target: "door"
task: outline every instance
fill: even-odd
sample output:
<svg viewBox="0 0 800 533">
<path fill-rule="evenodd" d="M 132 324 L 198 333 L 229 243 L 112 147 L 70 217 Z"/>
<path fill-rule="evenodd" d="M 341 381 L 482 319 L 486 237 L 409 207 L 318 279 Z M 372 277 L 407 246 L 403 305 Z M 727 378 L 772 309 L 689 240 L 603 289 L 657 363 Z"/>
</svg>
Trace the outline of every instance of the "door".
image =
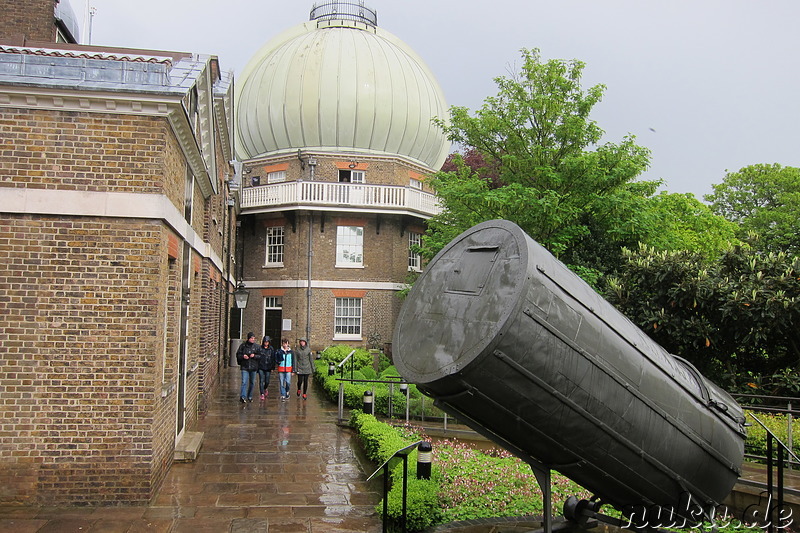
<svg viewBox="0 0 800 533">
<path fill-rule="evenodd" d="M 271 345 L 276 348 L 280 347 L 282 328 L 282 299 L 278 297 L 266 297 L 264 311 L 264 335 L 270 336 L 272 340 Z"/>
</svg>

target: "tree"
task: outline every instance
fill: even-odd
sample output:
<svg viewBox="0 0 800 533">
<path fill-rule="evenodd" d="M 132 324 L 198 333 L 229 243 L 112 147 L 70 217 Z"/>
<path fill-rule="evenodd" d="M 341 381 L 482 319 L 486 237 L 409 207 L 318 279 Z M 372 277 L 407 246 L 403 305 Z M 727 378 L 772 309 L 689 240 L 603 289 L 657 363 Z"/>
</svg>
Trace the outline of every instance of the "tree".
<svg viewBox="0 0 800 533">
<path fill-rule="evenodd" d="M 684 250 L 701 253 L 709 257 L 717 257 L 724 250 L 737 243 L 735 224 L 714 213 L 710 207 L 699 200 L 691 193 L 672 193 L 662 192 L 648 199 L 644 215 L 649 218 L 647 233 L 639 240 L 657 250 L 672 251 Z"/>
<path fill-rule="evenodd" d="M 697 252 L 659 252 L 643 245 L 636 251 L 626 251 L 628 266 L 615 278 L 609 278 L 604 296 L 642 328 L 665 349 L 690 361 L 712 380 L 729 387 L 741 386 L 743 379 L 753 381 L 752 376 L 764 376 L 769 383 L 771 393 L 796 394 L 800 389 L 800 378 L 797 371 L 800 366 L 800 333 L 796 326 L 800 317 L 800 259 L 781 253 L 762 253 L 746 245 L 732 247 L 714 261 Z"/>
<path fill-rule="evenodd" d="M 462 155 L 454 158 L 455 171 L 436 173 L 430 182 L 442 202 L 443 212 L 429 221 L 429 230 L 424 241 L 425 255 L 430 257 L 461 232 L 482 221 L 501 218 L 513 221 L 554 254 L 561 255 L 591 233 L 587 220 L 602 215 L 601 200 L 611 198 L 625 187 L 649 165 L 649 151 L 635 144 L 633 137 L 626 137 L 620 144 L 598 144 L 604 132 L 588 115 L 602 96 L 605 87 L 597 85 L 584 92 L 579 85 L 584 63 L 579 61 L 541 60 L 538 50 L 522 50 L 523 63 L 520 71 L 509 77 L 497 77 L 498 94 L 485 100 L 473 117 L 465 107 L 452 107 L 449 121 L 437 121 L 450 140 L 466 148 L 468 157 L 480 156 L 482 164 L 470 166 Z M 639 189 L 632 187 L 628 195 Z M 595 219 L 596 224 L 609 226 Z"/>
<path fill-rule="evenodd" d="M 791 254 L 800 254 L 800 235 L 797 222 L 800 218 L 800 169 L 793 167 L 783 167 L 778 164 L 758 164 L 744 167 L 737 172 L 727 173 L 722 183 L 713 186 L 714 192 L 704 197 L 710 203 L 714 212 L 737 224 L 739 227 L 738 238 L 745 239 L 750 231 L 759 235 L 759 240 L 753 243 L 755 247 L 764 251 L 785 251 Z"/>
<path fill-rule="evenodd" d="M 684 251 L 699 252 L 710 257 L 718 257 L 726 249 L 739 241 L 735 237 L 736 225 L 713 213 L 709 207 L 698 200 L 690 193 L 671 193 L 663 192 L 654 195 L 650 182 L 633 182 L 610 196 L 598 199 L 590 212 L 584 213 L 583 218 L 590 234 L 560 257 L 588 281 L 597 287 L 580 269 L 585 266 L 602 265 L 604 275 L 627 267 L 627 261 L 622 252 L 623 248 L 637 249 L 642 243 L 657 251 Z"/>
</svg>

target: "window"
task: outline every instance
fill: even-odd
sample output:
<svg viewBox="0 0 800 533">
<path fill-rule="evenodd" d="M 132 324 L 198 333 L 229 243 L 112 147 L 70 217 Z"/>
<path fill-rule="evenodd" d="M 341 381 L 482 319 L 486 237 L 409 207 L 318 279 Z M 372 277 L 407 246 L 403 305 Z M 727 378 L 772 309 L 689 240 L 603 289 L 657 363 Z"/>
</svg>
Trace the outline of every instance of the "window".
<svg viewBox="0 0 800 533">
<path fill-rule="evenodd" d="M 194 190 L 195 181 L 193 174 L 187 165 L 187 171 L 185 179 L 184 202 L 184 218 L 191 226 L 192 220 Z"/>
<path fill-rule="evenodd" d="M 409 184 L 410 187 L 419 190 L 423 189 L 422 188 L 422 182 L 419 180 L 411 178 Z"/>
<path fill-rule="evenodd" d="M 414 246 L 421 247 L 421 234 L 413 232 L 409 232 L 409 240 L 408 263 L 408 270 L 419 272 L 421 271 L 421 258 L 420 254 L 413 251 Z"/>
<path fill-rule="evenodd" d="M 355 340 L 355 338 L 360 339 L 361 334 L 362 298 L 335 298 L 335 326 L 334 337 L 340 339 L 345 338 Z"/>
<path fill-rule="evenodd" d="M 283 266 L 284 252 L 284 226 L 267 227 L 266 234 L 266 265 L 271 266 Z"/>
<path fill-rule="evenodd" d="M 286 181 L 286 173 L 285 169 L 280 171 L 275 171 L 267 173 L 267 183 L 270 184 L 282 182 Z"/>
<path fill-rule="evenodd" d="M 356 170 L 339 170 L 339 183 L 365 183 L 365 172 Z"/>
<path fill-rule="evenodd" d="M 357 226 L 337 226 L 336 256 L 336 267 L 363 267 L 363 227 Z"/>
</svg>

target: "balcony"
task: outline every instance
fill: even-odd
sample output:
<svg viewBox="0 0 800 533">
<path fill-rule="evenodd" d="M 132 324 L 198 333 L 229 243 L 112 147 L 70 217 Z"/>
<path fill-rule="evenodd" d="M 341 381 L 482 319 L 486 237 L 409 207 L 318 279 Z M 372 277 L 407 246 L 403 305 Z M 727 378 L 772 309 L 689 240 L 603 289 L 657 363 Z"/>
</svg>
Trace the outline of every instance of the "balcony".
<svg viewBox="0 0 800 533">
<path fill-rule="evenodd" d="M 289 209 L 303 209 L 325 211 L 355 210 L 376 213 L 409 214 L 427 219 L 439 213 L 441 209 L 436 196 L 411 187 L 310 181 L 295 181 L 244 188 L 241 192 L 241 207 L 244 214 L 278 211 Z"/>
</svg>

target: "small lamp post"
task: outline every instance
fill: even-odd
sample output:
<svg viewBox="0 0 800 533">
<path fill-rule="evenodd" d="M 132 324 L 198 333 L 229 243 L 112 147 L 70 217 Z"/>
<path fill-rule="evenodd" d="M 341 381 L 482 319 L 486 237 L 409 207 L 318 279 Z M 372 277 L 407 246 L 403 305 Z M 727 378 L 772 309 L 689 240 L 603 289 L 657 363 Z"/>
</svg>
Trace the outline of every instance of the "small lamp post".
<svg viewBox="0 0 800 533">
<path fill-rule="evenodd" d="M 373 407 L 374 406 L 373 399 L 373 395 L 372 391 L 368 390 L 363 393 L 363 410 L 365 414 L 374 414 Z"/>
<path fill-rule="evenodd" d="M 417 446 L 418 457 L 417 462 L 417 479 L 430 479 L 431 473 L 432 451 L 432 446 L 430 442 L 424 441 Z"/>
</svg>

